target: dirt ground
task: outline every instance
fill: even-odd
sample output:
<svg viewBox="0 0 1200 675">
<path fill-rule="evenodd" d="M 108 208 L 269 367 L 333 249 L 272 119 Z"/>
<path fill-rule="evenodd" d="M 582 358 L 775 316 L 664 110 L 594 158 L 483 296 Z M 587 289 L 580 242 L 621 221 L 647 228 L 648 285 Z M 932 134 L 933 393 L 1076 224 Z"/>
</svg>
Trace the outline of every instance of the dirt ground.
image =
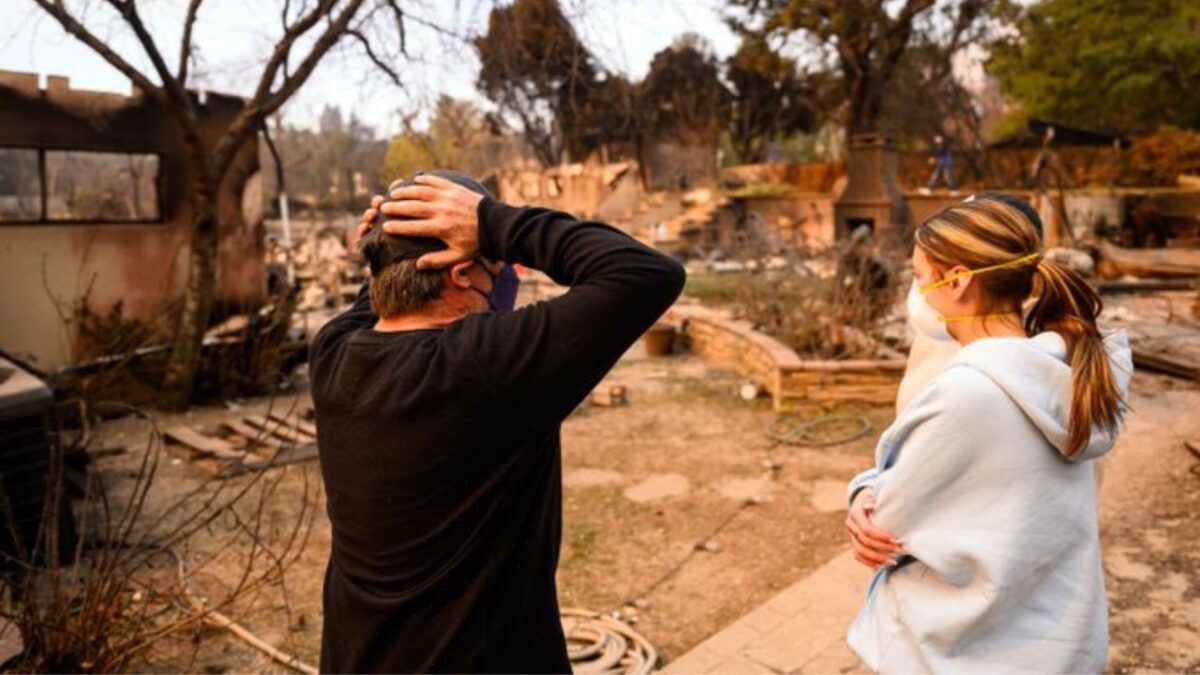
<svg viewBox="0 0 1200 675">
<path fill-rule="evenodd" d="M 637 626 L 658 646 L 666 659 L 676 656 L 824 563 L 841 549 L 845 481 L 870 461 L 874 437 L 823 450 L 777 446 L 762 432 L 773 416 L 765 402 L 747 405 L 732 396 L 738 381 L 692 358 L 678 357 L 665 361 L 629 361 L 616 368 L 611 378 L 629 386 L 631 403 L 626 408 L 590 409 L 570 420 L 563 429 L 566 491 L 564 549 L 560 571 L 560 594 L 563 604 L 605 610 L 633 600 L 637 606 Z M 686 492 L 638 503 L 624 496 L 626 491 L 637 497 L 644 480 L 676 474 L 686 479 Z M 587 487 L 571 487 L 571 480 L 581 468 L 610 470 L 620 475 L 612 483 Z M 892 415 L 887 408 L 846 405 L 837 412 L 865 414 L 880 431 Z M 690 551 L 711 539 L 709 546 L 688 558 Z"/>
<path fill-rule="evenodd" d="M 851 444 L 820 450 L 776 446 L 762 431 L 773 416 L 766 402 L 744 403 L 734 396 L 739 379 L 691 357 L 643 358 L 636 349 L 616 367 L 608 380 L 627 386 L 629 405 L 611 408 L 585 407 L 570 418 L 563 427 L 565 500 L 559 588 L 562 605 L 602 611 L 636 603 L 634 622 L 670 660 L 826 561 L 842 548 L 842 505 L 845 480 L 870 461 L 873 439 L 891 417 L 889 409 L 848 404 L 837 411 L 868 416 L 876 433 Z M 228 611 L 263 639 L 315 663 L 319 654 L 320 592 L 329 541 L 329 527 L 320 504 L 305 554 L 286 571 L 286 605 L 282 587 L 269 588 Z M 264 657 L 213 628 L 159 645 L 141 668 L 214 672 L 282 670 Z M 233 544 L 218 531 L 199 534 L 190 552 L 197 561 L 209 550 L 228 548 L 219 559 L 196 574 L 195 587 L 209 597 L 220 598 L 242 567 L 237 551 L 245 542 Z M 134 468 L 148 426 L 143 421 L 126 419 L 105 424 L 96 447 L 127 446 L 129 453 L 99 460 L 103 471 L 126 478 Z M 150 511 L 209 476 L 182 448 L 170 447 L 159 469 Z M 236 411 L 214 406 L 159 420 L 163 427 L 183 422 L 203 429 L 234 413 L 250 414 L 270 406 L 277 410 L 307 403 L 303 395 L 241 402 Z M 283 525 L 298 507 L 304 470 L 316 479 L 316 464 L 283 468 L 287 475 L 272 499 L 273 518 Z M 696 550 L 696 545 L 710 540 L 709 549 Z"/>
<path fill-rule="evenodd" d="M 773 415 L 764 401 L 747 404 L 735 398 L 736 377 L 688 356 L 647 359 L 633 350 L 608 379 L 628 386 L 629 406 L 583 408 L 564 424 L 564 535 L 558 587 L 563 605 L 597 610 L 616 609 L 633 602 L 636 625 L 669 661 L 844 550 L 842 498 L 845 480 L 870 463 L 874 440 L 893 415 L 889 408 L 848 405 L 836 412 L 866 415 L 876 426 L 872 436 L 845 445 L 815 450 L 774 445 L 762 431 Z M 1109 668 L 1115 672 L 1197 670 L 1200 663 L 1200 467 L 1183 442 L 1200 438 L 1200 387 L 1147 373 L 1135 377 L 1129 428 L 1107 468 L 1101 510 L 1111 610 L 1112 653 Z M 330 536 L 318 490 L 314 526 L 303 555 L 286 572 L 285 581 L 236 604 L 228 612 L 267 642 L 315 663 L 319 654 L 320 592 Z M 159 644 L 137 668 L 147 671 L 286 671 L 219 629 L 207 628 Z M 200 535 L 187 552 L 193 560 L 217 550 L 221 557 L 198 572 L 193 585 L 215 599 L 232 585 L 245 554 L 244 544 L 218 526 Z M 148 426 L 131 418 L 104 424 L 95 447 L 128 446 L 129 453 L 99 459 L 99 467 L 118 482 L 132 470 Z M 150 508 L 205 480 L 207 472 L 178 448 L 167 450 Z M 304 473 L 317 480 L 316 464 L 288 467 L 268 507 L 274 535 L 280 537 L 299 509 Z M 162 420 L 163 426 L 183 422 L 204 427 L 232 413 L 224 407 L 213 407 Z M 307 403 L 303 393 L 239 403 L 238 414 Z"/>
<path fill-rule="evenodd" d="M 1101 493 L 1101 520 L 1110 607 L 1110 670 L 1114 672 L 1195 672 L 1200 670 L 1200 458 L 1184 446 L 1189 440 L 1200 449 L 1200 389 L 1194 384 L 1150 374 L 1139 374 L 1134 378 L 1128 427 L 1107 465 Z"/>
</svg>

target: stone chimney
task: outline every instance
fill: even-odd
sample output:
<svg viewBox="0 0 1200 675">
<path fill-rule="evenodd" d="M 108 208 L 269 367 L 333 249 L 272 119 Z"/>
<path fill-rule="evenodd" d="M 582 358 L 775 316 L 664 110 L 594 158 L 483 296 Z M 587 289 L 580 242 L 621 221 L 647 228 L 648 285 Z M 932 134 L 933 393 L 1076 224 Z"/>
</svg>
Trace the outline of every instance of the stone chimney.
<svg viewBox="0 0 1200 675">
<path fill-rule="evenodd" d="M 859 226 L 866 225 L 871 229 L 877 241 L 893 240 L 898 243 L 906 241 L 908 236 L 907 207 L 897 182 L 897 157 L 894 141 L 879 133 L 859 133 L 849 136 L 847 146 L 847 181 L 845 189 L 834 205 L 837 240 L 843 240 Z"/>
</svg>

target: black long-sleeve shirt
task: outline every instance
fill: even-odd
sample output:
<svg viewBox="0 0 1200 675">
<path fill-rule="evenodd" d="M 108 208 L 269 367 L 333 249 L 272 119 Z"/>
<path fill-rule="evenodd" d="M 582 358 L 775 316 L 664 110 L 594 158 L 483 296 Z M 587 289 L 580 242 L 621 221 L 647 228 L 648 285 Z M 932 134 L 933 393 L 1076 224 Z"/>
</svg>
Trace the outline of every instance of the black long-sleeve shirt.
<svg viewBox="0 0 1200 675">
<path fill-rule="evenodd" d="M 561 539 L 561 422 L 583 400 L 631 344 L 671 305 L 683 286 L 681 266 L 608 226 L 537 208 L 513 208 L 485 196 L 479 207 L 481 253 L 488 258 L 538 268 L 571 290 L 560 297 L 514 311 L 474 313 L 440 330 L 376 333 L 365 287 L 354 306 L 325 326 L 312 345 L 311 373 L 322 469 L 333 530 L 332 550 L 325 581 L 321 669 L 339 672 L 568 672 L 570 668 L 558 612 L 555 577 Z"/>
</svg>

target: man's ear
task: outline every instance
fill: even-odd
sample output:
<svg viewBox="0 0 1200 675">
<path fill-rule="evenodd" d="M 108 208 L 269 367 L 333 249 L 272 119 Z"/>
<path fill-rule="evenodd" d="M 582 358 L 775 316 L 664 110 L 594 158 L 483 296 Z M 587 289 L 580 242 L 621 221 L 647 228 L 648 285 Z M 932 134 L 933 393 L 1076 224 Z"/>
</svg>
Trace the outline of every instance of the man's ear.
<svg viewBox="0 0 1200 675">
<path fill-rule="evenodd" d="M 470 269 L 475 265 L 475 261 L 465 261 L 453 265 L 447 269 L 447 276 L 451 284 L 461 289 L 466 290 L 472 286 L 469 274 Z"/>
</svg>

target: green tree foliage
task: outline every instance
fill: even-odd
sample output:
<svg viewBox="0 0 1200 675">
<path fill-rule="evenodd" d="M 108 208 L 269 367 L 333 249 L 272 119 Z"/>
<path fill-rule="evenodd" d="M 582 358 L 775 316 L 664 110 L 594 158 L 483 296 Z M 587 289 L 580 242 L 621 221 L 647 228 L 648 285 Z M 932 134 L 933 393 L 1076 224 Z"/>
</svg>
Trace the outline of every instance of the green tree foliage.
<svg viewBox="0 0 1200 675">
<path fill-rule="evenodd" d="M 1200 129 L 1200 3 L 1195 0 L 1044 0 L 1017 14 L 1016 32 L 992 44 L 988 69 L 999 78 L 1006 93 L 1021 103 L 1024 113 L 1069 125 L 1120 132 L 1144 131 L 1165 124 Z"/>
<path fill-rule="evenodd" d="M 524 156 L 519 140 L 499 133 L 473 102 L 443 95 L 438 98 L 426 125 L 420 129 L 413 123 L 414 115 L 404 121 L 405 131 L 393 138 L 388 147 L 386 157 L 379 169 L 380 180 L 385 185 L 399 178 L 409 176 L 418 170 L 455 169 L 475 176 L 484 177 L 505 161 Z"/>
<path fill-rule="evenodd" d="M 436 169 L 445 166 L 437 160 L 429 150 L 431 142 L 427 134 L 417 133 L 400 134 L 394 137 L 388 147 L 387 153 L 379 175 L 382 183 L 388 184 L 397 179 L 413 175 L 416 171 Z"/>
<path fill-rule="evenodd" d="M 380 169 L 380 178 L 386 184 L 400 178 L 412 175 L 416 170 L 452 169 L 476 173 L 472 158 L 486 134 L 486 125 L 483 115 L 473 103 L 441 94 L 436 103 L 426 129 L 416 129 L 410 118 L 405 120 L 406 130 L 392 139 L 384 162 Z"/>
</svg>

